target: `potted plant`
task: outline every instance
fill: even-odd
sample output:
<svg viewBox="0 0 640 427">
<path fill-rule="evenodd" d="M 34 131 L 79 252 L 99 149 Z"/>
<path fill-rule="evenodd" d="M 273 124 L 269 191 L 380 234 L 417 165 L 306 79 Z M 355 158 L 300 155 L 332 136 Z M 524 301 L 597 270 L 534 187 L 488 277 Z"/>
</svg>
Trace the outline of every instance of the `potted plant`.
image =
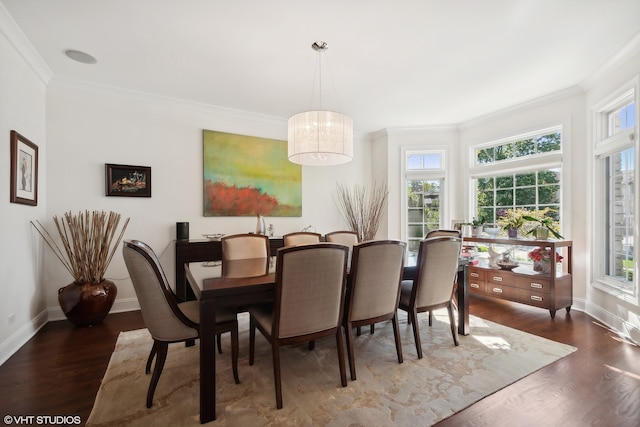
<svg viewBox="0 0 640 427">
<path fill-rule="evenodd" d="M 479 216 L 473 218 L 471 222 L 471 226 L 473 227 L 472 234 L 472 236 L 477 237 L 481 236 L 483 231 L 483 227 L 485 223 L 486 225 L 486 220 L 484 216 L 479 215 Z"/>
<path fill-rule="evenodd" d="M 545 273 L 550 273 L 551 267 L 552 253 L 551 249 L 542 247 L 537 247 L 528 253 L 528 258 L 533 260 L 533 270 Z M 562 262 L 563 257 L 556 252 L 555 255 L 555 262 Z"/>
<path fill-rule="evenodd" d="M 128 217 L 116 239 L 116 235 L 120 220 L 120 214 L 110 212 L 84 211 L 75 215 L 70 212 L 65 213 L 64 218 L 52 217 L 61 241 L 60 246 L 38 220 L 31 223 L 74 279 L 73 283 L 59 289 L 58 298 L 61 308 L 69 320 L 77 326 L 90 326 L 101 322 L 109 312 L 117 294 L 117 287 L 113 282 L 103 277 L 122 238 L 129 221 Z"/>
<path fill-rule="evenodd" d="M 499 217 L 498 223 L 503 230 L 506 230 L 509 238 L 518 238 L 518 231 L 523 225 L 525 221 L 523 217 L 529 213 L 526 209 L 520 208 L 514 209 L 501 209 L 497 212 Z"/>
<path fill-rule="evenodd" d="M 549 217 L 548 214 L 551 210 L 549 208 L 545 208 L 537 213 L 537 217 L 529 215 L 524 215 L 523 219 L 537 224 L 537 226 L 527 233 L 530 234 L 535 235 L 536 238 L 542 240 L 546 240 L 550 232 L 556 239 L 560 240 L 564 237 L 557 232 L 557 224 L 552 217 Z"/>
</svg>

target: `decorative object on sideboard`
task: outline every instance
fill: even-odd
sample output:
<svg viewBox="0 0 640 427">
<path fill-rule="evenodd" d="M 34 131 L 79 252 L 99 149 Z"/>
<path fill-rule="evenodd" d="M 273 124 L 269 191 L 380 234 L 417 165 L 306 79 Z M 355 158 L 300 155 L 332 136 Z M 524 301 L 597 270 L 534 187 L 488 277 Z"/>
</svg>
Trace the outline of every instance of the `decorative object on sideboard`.
<svg viewBox="0 0 640 427">
<path fill-rule="evenodd" d="M 10 130 L 10 153 L 10 202 L 36 206 L 38 201 L 38 146 L 33 143 L 16 131 Z"/>
<path fill-rule="evenodd" d="M 524 215 L 523 218 L 527 221 L 535 223 L 536 227 L 529 231 L 529 234 L 535 235 L 536 239 L 543 240 L 547 240 L 550 232 L 556 239 L 562 240 L 563 236 L 557 231 L 559 226 L 557 221 L 553 218 L 553 214 L 558 212 L 549 208 L 544 209 L 540 210 L 534 216 L 530 215 Z"/>
<path fill-rule="evenodd" d="M 524 216 L 529 214 L 528 210 L 521 208 L 514 209 L 500 209 L 497 211 L 498 219 L 498 224 L 502 229 L 507 231 L 508 238 L 514 239 L 518 237 L 518 233 L 519 229 L 523 226 L 525 221 Z"/>
<path fill-rule="evenodd" d="M 176 225 L 176 239 L 179 240 L 188 240 L 189 238 L 189 222 L 177 222 Z"/>
<path fill-rule="evenodd" d="M 314 51 L 318 52 L 318 109 L 299 113 L 292 116 L 288 121 L 288 158 L 290 162 L 305 165 L 318 166 L 337 165 L 350 162 L 353 157 L 353 121 L 349 116 L 335 111 L 323 110 L 322 102 L 323 98 L 322 87 L 323 80 L 322 69 L 322 60 L 328 47 L 328 43 L 321 41 L 316 41 L 311 46 Z"/>
<path fill-rule="evenodd" d="M 358 233 L 359 242 L 362 242 L 375 239 L 378 230 L 380 225 L 387 201 L 388 193 L 387 183 L 381 184 L 374 183 L 371 187 L 354 185 L 352 188 L 348 188 L 346 184 L 337 184 L 337 202 L 343 219 L 347 222 L 350 231 L 354 231 Z"/>
<path fill-rule="evenodd" d="M 539 272 L 549 274 L 551 270 L 551 265 L 553 256 L 551 248 L 543 247 L 538 247 L 531 250 L 528 254 L 528 258 L 533 260 L 533 270 Z M 559 253 L 555 252 L 555 262 L 562 262 L 563 257 Z"/>
<path fill-rule="evenodd" d="M 255 233 L 261 235 L 265 235 L 266 233 L 266 226 L 264 216 L 260 215 L 256 215 L 257 220 Z"/>
<path fill-rule="evenodd" d="M 105 196 L 145 197 L 151 197 L 151 167 L 143 166 L 120 165 L 114 164 L 105 164 Z"/>
<path fill-rule="evenodd" d="M 61 308 L 69 320 L 77 326 L 88 326 L 100 323 L 109 313 L 117 294 L 117 287 L 112 281 L 105 279 L 104 275 L 123 236 L 129 221 L 128 217 L 117 234 L 121 217 L 118 213 L 112 212 L 84 211 L 75 215 L 70 212 L 65 213 L 64 218 L 52 217 L 61 241 L 61 246 L 38 220 L 30 222 L 74 279 L 73 283 L 59 289 L 58 298 Z"/>
<path fill-rule="evenodd" d="M 480 215 L 478 216 L 473 218 L 471 222 L 472 230 L 471 236 L 474 237 L 480 237 L 482 234 L 484 225 L 486 224 L 486 220 L 484 216 Z"/>
</svg>

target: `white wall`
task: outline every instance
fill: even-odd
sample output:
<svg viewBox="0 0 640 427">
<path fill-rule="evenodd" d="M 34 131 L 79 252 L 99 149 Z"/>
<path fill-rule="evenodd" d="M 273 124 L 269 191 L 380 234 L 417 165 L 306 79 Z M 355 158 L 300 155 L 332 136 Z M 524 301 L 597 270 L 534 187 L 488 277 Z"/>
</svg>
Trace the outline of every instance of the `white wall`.
<svg viewBox="0 0 640 427">
<path fill-rule="evenodd" d="M 246 114 L 143 95 L 70 84 L 53 80 L 47 92 L 48 145 L 48 215 L 62 215 L 65 211 L 94 210 L 112 210 L 132 219 L 124 236 L 148 242 L 161 255 L 161 261 L 167 275 L 173 284 L 175 223 L 185 221 L 190 222 L 190 238 L 200 238 L 203 233 L 234 233 L 255 231 L 256 217 L 203 217 L 203 160 L 202 133 L 204 129 L 286 140 L 286 120 Z M 368 142 L 358 138 L 355 142 L 354 160 L 348 164 L 330 167 L 303 167 L 303 217 L 287 218 L 266 217 L 267 224 L 272 223 L 278 236 L 311 225 L 322 233 L 345 228 L 334 199 L 337 182 L 362 183 L 369 181 L 371 156 Z M 150 166 L 152 170 L 152 198 L 105 197 L 104 163 Z M 105 275 L 115 282 L 119 289 L 114 311 L 130 309 L 136 305 L 135 295 L 119 251 Z M 49 307 L 57 307 L 57 287 L 71 282 L 70 276 L 49 256 L 46 268 L 50 279 L 45 290 Z"/>
<path fill-rule="evenodd" d="M 2 293 L 0 300 L 0 365 L 35 332 L 46 322 L 46 298 L 42 291 L 41 254 L 42 247 L 30 225 L 30 220 L 43 219 L 46 215 L 47 194 L 46 165 L 47 147 L 45 136 L 45 85 L 34 71 L 16 51 L 4 31 L 8 27 L 0 14 L 0 62 L 0 234 L 0 282 Z M 38 146 L 39 160 L 39 189 L 37 206 L 9 203 L 10 177 L 10 130 L 15 130 Z"/>
</svg>

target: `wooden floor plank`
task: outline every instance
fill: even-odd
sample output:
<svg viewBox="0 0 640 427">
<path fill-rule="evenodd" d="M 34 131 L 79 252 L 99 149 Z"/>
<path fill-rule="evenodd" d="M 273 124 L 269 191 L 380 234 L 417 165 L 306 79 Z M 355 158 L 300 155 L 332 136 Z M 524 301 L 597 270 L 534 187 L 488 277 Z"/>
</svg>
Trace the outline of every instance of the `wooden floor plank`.
<svg viewBox="0 0 640 427">
<path fill-rule="evenodd" d="M 637 427 L 640 423 L 640 349 L 622 339 L 592 318 L 580 312 L 560 310 L 552 320 L 548 311 L 504 301 L 473 297 L 470 304 L 470 312 L 479 317 L 577 347 L 577 352 L 499 391 L 449 418 L 438 423 L 438 427 L 461 426 L 576 426 L 593 425 L 625 427 Z M 139 312 L 111 313 L 102 324 L 89 328 L 77 328 L 66 321 L 48 323 L 25 345 L 0 367 L 0 414 L 5 415 L 79 415 L 84 423 L 87 419 L 119 333 L 144 327 L 144 323 Z"/>
</svg>

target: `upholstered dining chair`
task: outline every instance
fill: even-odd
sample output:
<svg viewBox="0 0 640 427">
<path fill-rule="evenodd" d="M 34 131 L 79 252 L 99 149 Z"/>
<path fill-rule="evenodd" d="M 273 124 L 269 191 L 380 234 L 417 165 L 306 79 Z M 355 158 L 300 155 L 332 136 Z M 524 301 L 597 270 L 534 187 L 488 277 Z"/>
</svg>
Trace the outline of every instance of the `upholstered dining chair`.
<svg viewBox="0 0 640 427">
<path fill-rule="evenodd" d="M 341 381 L 343 387 L 347 386 L 342 333 L 342 326 L 347 254 L 348 250 L 344 245 L 325 243 L 313 245 L 303 245 L 282 248 L 278 250 L 276 264 L 275 296 L 273 304 L 250 307 L 250 365 L 254 364 L 255 346 L 255 332 L 257 328 L 271 344 L 276 400 L 277 409 L 283 408 L 280 359 L 280 347 L 291 344 L 307 342 L 327 336 L 335 335 Z"/>
<path fill-rule="evenodd" d="M 285 247 L 304 244 L 312 244 L 321 242 L 321 234 L 313 232 L 294 232 L 283 235 L 283 243 Z"/>
<path fill-rule="evenodd" d="M 335 231 L 326 234 L 324 239 L 328 242 L 335 243 L 340 243 L 352 248 L 355 244 L 359 243 L 358 233 L 354 231 Z"/>
<path fill-rule="evenodd" d="M 145 243 L 135 240 L 128 240 L 123 242 L 123 256 L 137 296 L 145 325 L 153 339 L 153 345 L 145 367 L 148 375 L 154 357 L 155 364 L 147 395 L 146 406 L 151 408 L 153 400 L 153 396 L 165 363 L 168 352 L 168 344 L 173 343 L 190 341 L 199 338 L 199 330 L 200 310 L 199 301 L 191 301 L 179 303 L 169 285 L 160 263 L 154 251 Z M 238 366 L 238 324 L 235 312 L 216 311 L 216 334 L 231 332 L 232 350 L 232 365 L 235 382 L 239 384 Z"/>
<path fill-rule="evenodd" d="M 259 276 L 268 273 L 270 252 L 269 239 L 267 236 L 256 234 L 235 234 L 221 237 L 222 259 L 222 276 L 227 277 L 234 277 L 236 273 L 233 268 L 233 264 L 225 261 L 233 261 L 253 259 L 254 260 L 264 260 L 264 263 L 257 262 L 252 264 L 253 276 Z M 247 266 L 244 264 L 239 274 L 245 277 L 251 273 L 247 273 Z"/>
<path fill-rule="evenodd" d="M 428 232 L 425 238 L 438 237 L 445 236 L 458 237 L 462 237 L 461 231 L 457 230 L 440 229 L 436 229 Z"/>
<path fill-rule="evenodd" d="M 459 258 L 461 249 L 462 239 L 457 237 L 443 237 L 427 238 L 420 242 L 415 279 L 402 281 L 400 297 L 399 308 L 407 312 L 409 321 L 412 325 L 418 358 L 422 358 L 422 349 L 419 330 L 418 313 L 446 307 L 449 314 L 451 330 L 455 346 L 459 345 L 453 312 L 454 282 L 457 274 Z"/>
<path fill-rule="evenodd" d="M 444 236 L 458 237 L 462 238 L 462 233 L 460 230 L 442 229 L 436 229 L 428 232 L 425 238 L 439 237 Z M 428 316 L 428 322 L 429 326 L 432 326 L 433 318 L 432 311 L 429 311 Z M 455 289 L 457 285 L 457 274 L 456 276 L 456 282 L 454 282 L 454 292 L 455 294 Z M 457 308 L 457 303 L 454 298 L 454 307 Z"/>
<path fill-rule="evenodd" d="M 397 313 L 404 262 L 406 243 L 392 240 L 375 240 L 354 245 L 353 252 L 350 279 L 346 297 L 344 322 L 351 379 L 356 381 L 353 328 L 373 324 L 391 319 L 394 335 L 398 362 L 403 363 L 402 349 L 400 340 Z"/>
</svg>

